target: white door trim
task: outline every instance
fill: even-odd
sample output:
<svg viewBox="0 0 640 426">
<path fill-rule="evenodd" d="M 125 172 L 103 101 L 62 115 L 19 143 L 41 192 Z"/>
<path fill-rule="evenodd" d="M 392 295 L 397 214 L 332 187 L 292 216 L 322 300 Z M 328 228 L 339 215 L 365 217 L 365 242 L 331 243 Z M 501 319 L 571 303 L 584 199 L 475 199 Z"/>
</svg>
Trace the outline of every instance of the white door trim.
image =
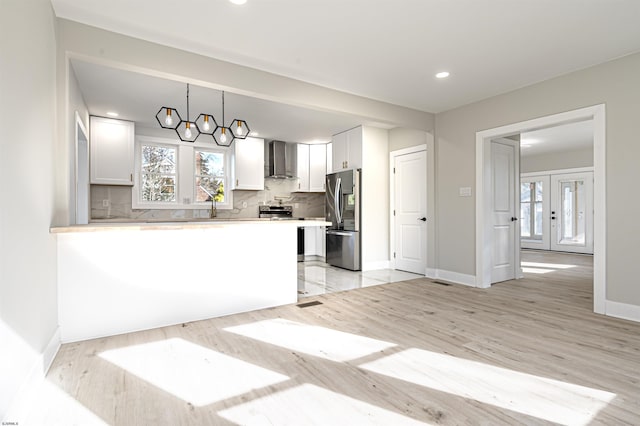
<svg viewBox="0 0 640 426">
<path fill-rule="evenodd" d="M 75 111 L 74 140 L 74 177 L 73 188 L 75 201 L 75 205 L 73 207 L 73 219 L 71 222 L 74 224 L 86 224 L 90 216 L 90 206 L 89 202 L 90 198 L 89 179 L 87 182 L 87 187 L 85 188 L 87 201 L 85 205 L 80 205 L 78 197 L 80 191 L 79 186 L 79 177 L 80 167 L 84 167 L 83 168 L 89 178 L 89 154 L 90 150 L 89 143 L 89 134 L 77 110 Z M 79 143 L 81 135 L 87 143 L 85 157 L 81 159 L 79 151 Z M 80 223 L 78 217 L 78 212 L 81 208 L 86 215 L 87 221 L 83 221 Z"/>
<path fill-rule="evenodd" d="M 394 173 L 393 169 L 395 162 L 395 157 L 423 151 L 427 151 L 427 144 L 423 144 L 389 152 L 389 196 L 389 228 L 390 232 L 389 249 L 390 262 L 389 264 L 391 269 L 396 269 L 395 260 L 392 255 L 395 251 L 395 221 L 393 213 L 395 205 L 395 196 Z M 427 177 L 428 175 L 428 163 L 424 165 L 427 170 Z"/>
<path fill-rule="evenodd" d="M 523 177 L 541 176 L 546 175 L 550 175 L 565 174 L 572 173 L 589 172 L 593 172 L 594 168 L 592 167 L 578 167 L 580 168 L 560 169 L 532 172 L 521 173 L 520 176 Z"/>
<path fill-rule="evenodd" d="M 492 241 L 491 234 L 488 230 L 490 216 L 486 211 L 490 206 L 487 197 L 486 185 L 490 180 L 490 140 L 497 137 L 506 136 L 572 122 L 593 119 L 594 123 L 594 277 L 594 312 L 606 315 L 606 187 L 605 183 L 606 171 L 606 135 L 605 104 L 599 104 L 594 106 L 538 118 L 482 131 L 476 133 L 476 287 L 486 288 L 491 285 L 491 253 Z"/>
</svg>

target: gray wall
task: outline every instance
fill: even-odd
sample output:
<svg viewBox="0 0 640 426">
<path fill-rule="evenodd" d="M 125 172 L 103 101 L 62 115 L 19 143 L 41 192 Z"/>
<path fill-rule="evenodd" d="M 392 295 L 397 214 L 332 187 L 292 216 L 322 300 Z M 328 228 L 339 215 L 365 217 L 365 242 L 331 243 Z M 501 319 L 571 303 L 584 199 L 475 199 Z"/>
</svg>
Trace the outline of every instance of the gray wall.
<svg viewBox="0 0 640 426">
<path fill-rule="evenodd" d="M 636 242 L 627 236 L 640 234 L 640 225 L 637 218 L 640 214 L 640 199 L 628 196 L 629 184 L 640 180 L 638 161 L 640 157 L 640 128 L 638 119 L 640 112 L 640 53 L 552 79 L 518 90 L 436 115 L 437 170 L 438 248 L 439 268 L 465 274 L 475 275 L 475 199 L 457 197 L 458 186 L 475 186 L 475 132 L 483 130 L 602 103 L 606 104 L 606 133 L 607 261 L 607 299 L 623 303 L 640 305 L 640 287 L 633 278 L 636 272 L 633 268 L 640 260 Z"/>
<path fill-rule="evenodd" d="M 521 156 L 520 167 L 521 173 L 544 171 L 584 167 L 593 167 L 594 154 L 593 147 L 584 149 L 556 152 L 552 153 L 528 156 Z"/>
<path fill-rule="evenodd" d="M 55 239 L 49 232 L 54 210 L 54 145 L 56 125 L 56 86 L 55 82 L 56 38 L 55 21 L 50 2 L 46 0 L 3 0 L 0 16 L 0 55 L 2 62 L 0 81 L 1 102 L 0 107 L 0 187 L 0 318 L 0 363 L 2 374 L 0 381 L 0 418 L 4 418 L 10 403 L 31 372 L 42 372 L 42 352 L 54 335 L 57 325 L 56 248 Z"/>
</svg>

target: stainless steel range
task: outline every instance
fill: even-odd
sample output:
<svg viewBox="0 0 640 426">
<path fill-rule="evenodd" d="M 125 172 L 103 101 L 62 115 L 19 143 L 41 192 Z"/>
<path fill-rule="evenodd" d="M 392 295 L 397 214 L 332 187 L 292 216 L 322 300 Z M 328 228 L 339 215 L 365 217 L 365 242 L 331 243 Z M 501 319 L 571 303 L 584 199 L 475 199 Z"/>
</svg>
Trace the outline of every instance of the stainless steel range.
<svg viewBox="0 0 640 426">
<path fill-rule="evenodd" d="M 269 218 L 273 220 L 293 219 L 293 207 L 289 205 L 263 205 L 259 207 L 259 218 Z"/>
<path fill-rule="evenodd" d="M 293 218 L 293 207 L 289 205 L 264 205 L 259 207 L 259 218 L 268 218 L 272 220 L 291 220 L 295 219 L 299 220 L 303 220 L 303 218 Z M 305 244 L 304 239 L 304 227 L 297 227 L 297 261 L 304 261 L 304 248 Z"/>
</svg>

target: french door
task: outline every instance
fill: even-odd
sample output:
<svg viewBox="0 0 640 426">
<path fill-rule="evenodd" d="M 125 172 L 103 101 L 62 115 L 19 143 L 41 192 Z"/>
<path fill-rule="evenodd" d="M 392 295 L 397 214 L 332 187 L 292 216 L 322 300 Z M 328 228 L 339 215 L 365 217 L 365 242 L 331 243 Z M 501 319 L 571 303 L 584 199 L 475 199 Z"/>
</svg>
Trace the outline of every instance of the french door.
<svg viewBox="0 0 640 426">
<path fill-rule="evenodd" d="M 549 174 L 522 177 L 520 188 L 521 248 L 527 248 L 593 254 L 593 172 L 577 172 L 579 173 Z"/>
<path fill-rule="evenodd" d="M 551 232 L 552 236 L 550 250 L 593 254 L 593 172 L 585 172 L 557 175 L 551 175 L 551 201 L 550 212 Z"/>
</svg>

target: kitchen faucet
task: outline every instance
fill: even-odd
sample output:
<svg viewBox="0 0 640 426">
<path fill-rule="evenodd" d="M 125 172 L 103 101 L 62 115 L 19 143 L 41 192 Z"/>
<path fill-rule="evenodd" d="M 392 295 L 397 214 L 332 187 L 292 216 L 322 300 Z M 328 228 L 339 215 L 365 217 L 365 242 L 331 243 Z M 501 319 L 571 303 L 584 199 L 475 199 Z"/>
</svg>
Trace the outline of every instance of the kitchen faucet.
<svg viewBox="0 0 640 426">
<path fill-rule="evenodd" d="M 211 197 L 211 205 L 210 214 L 210 218 L 216 218 L 217 214 L 217 207 L 216 209 L 217 204 L 215 200 L 215 197 Z"/>
</svg>

